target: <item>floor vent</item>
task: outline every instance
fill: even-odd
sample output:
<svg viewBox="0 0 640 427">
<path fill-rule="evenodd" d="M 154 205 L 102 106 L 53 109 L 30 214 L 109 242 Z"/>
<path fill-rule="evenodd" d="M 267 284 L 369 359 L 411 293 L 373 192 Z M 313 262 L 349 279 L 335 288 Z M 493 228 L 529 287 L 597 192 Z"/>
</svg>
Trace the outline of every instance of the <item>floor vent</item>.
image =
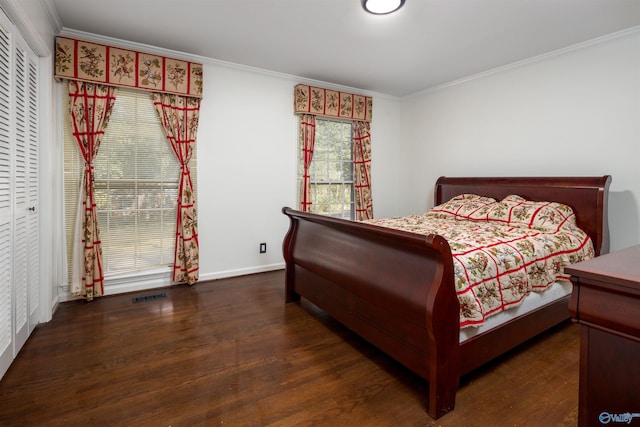
<svg viewBox="0 0 640 427">
<path fill-rule="evenodd" d="M 167 294 L 164 292 L 155 294 L 136 297 L 133 298 L 132 301 L 134 303 L 144 302 L 153 300 L 161 298 L 166 298 Z"/>
</svg>

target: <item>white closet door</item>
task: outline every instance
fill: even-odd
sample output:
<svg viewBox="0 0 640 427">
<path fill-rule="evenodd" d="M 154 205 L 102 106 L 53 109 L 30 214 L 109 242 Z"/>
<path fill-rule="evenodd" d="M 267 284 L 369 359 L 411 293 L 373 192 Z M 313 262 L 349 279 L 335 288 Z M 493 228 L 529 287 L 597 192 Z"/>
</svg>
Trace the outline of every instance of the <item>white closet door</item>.
<svg viewBox="0 0 640 427">
<path fill-rule="evenodd" d="M 40 318 L 40 264 L 39 259 L 40 245 L 39 232 L 40 234 L 39 201 L 39 133 L 38 108 L 39 104 L 38 91 L 38 72 L 37 57 L 31 51 L 29 55 L 27 84 L 28 88 L 28 166 L 27 174 L 28 178 L 27 196 L 28 200 L 28 273 L 29 293 L 28 297 L 29 307 L 29 334 L 33 331 Z"/>
<path fill-rule="evenodd" d="M 36 325 L 39 317 L 39 294 L 40 288 L 39 263 L 39 220 L 38 215 L 39 181 L 38 86 L 38 75 L 37 58 L 0 9 L 0 378 L 2 377 Z"/>
<path fill-rule="evenodd" d="M 15 317 L 14 332 L 15 336 L 14 349 L 15 355 L 20 350 L 29 335 L 28 276 L 27 272 L 28 258 L 28 194 L 27 190 L 28 142 L 28 130 L 27 53 L 21 38 L 14 34 L 15 45 L 14 52 L 14 107 L 13 112 L 14 122 L 14 217 L 14 308 Z"/>
<path fill-rule="evenodd" d="M 4 374 L 14 358 L 13 321 L 13 215 L 13 151 L 11 135 L 12 60 L 11 48 L 12 44 L 10 30 L 11 24 L 4 14 L 0 12 L 0 374 Z"/>
</svg>

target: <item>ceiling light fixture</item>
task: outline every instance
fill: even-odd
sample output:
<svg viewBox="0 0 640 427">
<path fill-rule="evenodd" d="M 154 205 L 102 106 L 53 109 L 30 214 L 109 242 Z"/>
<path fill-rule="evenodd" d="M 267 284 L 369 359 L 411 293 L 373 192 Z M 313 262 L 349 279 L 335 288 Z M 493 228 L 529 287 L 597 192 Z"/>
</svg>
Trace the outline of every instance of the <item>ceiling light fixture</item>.
<svg viewBox="0 0 640 427">
<path fill-rule="evenodd" d="M 391 13 L 396 11 L 400 9 L 404 4 L 406 0 L 362 0 L 362 5 L 365 10 L 370 13 L 378 15 L 382 15 Z"/>
</svg>

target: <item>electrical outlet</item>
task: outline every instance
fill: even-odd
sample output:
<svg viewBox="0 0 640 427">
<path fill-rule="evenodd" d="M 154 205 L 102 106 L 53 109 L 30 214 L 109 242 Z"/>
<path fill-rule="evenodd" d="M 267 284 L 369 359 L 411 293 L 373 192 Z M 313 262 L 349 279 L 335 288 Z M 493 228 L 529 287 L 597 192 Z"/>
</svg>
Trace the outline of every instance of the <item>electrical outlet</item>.
<svg viewBox="0 0 640 427">
<path fill-rule="evenodd" d="M 265 243 L 260 243 L 259 248 L 259 252 L 262 254 L 267 252 L 267 244 Z"/>
</svg>

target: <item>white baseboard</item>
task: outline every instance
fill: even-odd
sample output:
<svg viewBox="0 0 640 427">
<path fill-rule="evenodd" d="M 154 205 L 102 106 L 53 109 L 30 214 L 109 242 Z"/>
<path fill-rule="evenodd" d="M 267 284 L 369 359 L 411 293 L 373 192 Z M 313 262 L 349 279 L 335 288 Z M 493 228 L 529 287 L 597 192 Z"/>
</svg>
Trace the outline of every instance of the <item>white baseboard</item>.
<svg viewBox="0 0 640 427">
<path fill-rule="evenodd" d="M 266 265 L 246 268 L 222 271 L 213 273 L 202 274 L 198 277 L 200 282 L 210 280 L 215 280 L 225 278 L 240 276 L 284 269 L 285 267 L 285 262 Z"/>
<path fill-rule="evenodd" d="M 176 283 L 170 280 L 170 272 L 164 271 L 140 276 L 129 276 L 105 280 L 105 295 L 112 295 L 131 292 L 150 290 L 175 285 Z M 286 264 L 282 262 L 267 265 L 202 274 L 199 277 L 198 283 L 207 281 L 259 273 L 284 269 Z M 63 292 L 55 303 L 57 303 L 79 299 L 69 293 L 69 285 L 61 286 Z"/>
</svg>

